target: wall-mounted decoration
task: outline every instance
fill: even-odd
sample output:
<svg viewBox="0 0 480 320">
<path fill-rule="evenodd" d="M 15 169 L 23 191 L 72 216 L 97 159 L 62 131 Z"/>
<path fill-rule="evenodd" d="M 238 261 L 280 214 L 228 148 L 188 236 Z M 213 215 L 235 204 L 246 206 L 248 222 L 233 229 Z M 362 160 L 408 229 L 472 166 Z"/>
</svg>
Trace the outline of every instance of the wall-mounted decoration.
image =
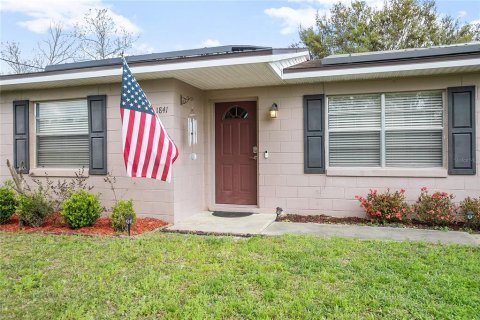
<svg viewBox="0 0 480 320">
<path fill-rule="evenodd" d="M 189 96 L 186 96 L 180 95 L 180 103 L 181 105 L 185 105 L 187 103 L 191 101 L 193 101 L 193 97 Z"/>
<path fill-rule="evenodd" d="M 193 108 L 192 109 L 190 113 L 187 118 L 187 130 L 188 138 L 187 136 L 189 146 L 192 147 L 192 151 L 190 155 L 190 157 L 193 161 L 197 159 L 197 155 L 193 151 L 193 146 L 197 144 L 198 142 L 198 127 L 196 115 Z"/>
</svg>

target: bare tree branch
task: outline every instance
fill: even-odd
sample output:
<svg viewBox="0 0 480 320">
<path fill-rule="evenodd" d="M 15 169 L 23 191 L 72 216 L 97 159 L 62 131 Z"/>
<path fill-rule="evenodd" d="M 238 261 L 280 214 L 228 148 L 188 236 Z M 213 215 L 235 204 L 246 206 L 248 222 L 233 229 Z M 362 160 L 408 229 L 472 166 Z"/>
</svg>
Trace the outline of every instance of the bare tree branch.
<svg viewBox="0 0 480 320">
<path fill-rule="evenodd" d="M 36 58 L 30 60 L 22 57 L 22 52 L 20 48 L 19 43 L 14 41 L 10 42 L 1 43 L 0 55 L 1 53 L 1 60 L 6 62 L 10 68 L 12 72 L 16 74 L 33 72 L 43 70 L 43 65 L 39 63 L 40 61 Z"/>
<path fill-rule="evenodd" d="M 64 63 L 70 61 L 75 60 L 75 54 L 78 48 L 78 44 L 76 38 L 64 31 L 63 25 L 59 22 L 53 22 L 48 31 L 48 38 L 44 40 L 38 44 L 38 48 L 40 52 L 42 60 L 44 60 L 44 65 L 48 65 Z"/>
<path fill-rule="evenodd" d="M 104 59 L 118 56 L 124 51 L 131 48 L 133 44 L 138 38 L 120 26 L 116 25 L 112 18 L 108 9 L 94 9 L 87 12 L 82 23 L 76 25 L 75 30 L 75 35 L 80 43 L 80 48 L 85 57 L 92 59 Z"/>
</svg>

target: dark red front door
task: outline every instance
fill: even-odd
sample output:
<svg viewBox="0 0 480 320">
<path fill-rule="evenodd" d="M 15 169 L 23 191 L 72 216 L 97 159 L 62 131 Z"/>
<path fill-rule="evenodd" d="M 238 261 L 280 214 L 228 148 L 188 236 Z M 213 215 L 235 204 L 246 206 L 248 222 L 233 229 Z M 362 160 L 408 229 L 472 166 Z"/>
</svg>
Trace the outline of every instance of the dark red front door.
<svg viewBox="0 0 480 320">
<path fill-rule="evenodd" d="M 223 204 L 257 205 L 257 162 L 256 160 L 257 154 L 253 152 L 256 148 L 257 139 L 256 120 L 256 102 L 247 101 L 239 102 L 219 103 L 215 104 L 215 147 L 216 203 Z"/>
</svg>

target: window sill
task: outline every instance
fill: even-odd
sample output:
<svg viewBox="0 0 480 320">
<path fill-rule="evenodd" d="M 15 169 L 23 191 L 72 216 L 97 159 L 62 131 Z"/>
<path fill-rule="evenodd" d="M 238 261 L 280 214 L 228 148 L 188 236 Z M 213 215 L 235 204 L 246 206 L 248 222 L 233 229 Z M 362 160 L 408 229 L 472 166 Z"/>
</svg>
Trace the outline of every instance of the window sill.
<svg viewBox="0 0 480 320">
<path fill-rule="evenodd" d="M 78 168 L 33 168 L 32 170 L 31 168 L 29 175 L 33 177 L 44 177 L 48 176 L 49 177 L 76 177 L 76 173 L 77 173 L 82 169 Z M 84 177 L 88 177 L 89 175 L 89 170 L 85 168 L 82 176 Z"/>
<path fill-rule="evenodd" d="M 329 167 L 326 171 L 326 176 L 339 176 L 362 177 L 408 177 L 445 178 L 449 175 L 447 169 L 443 168 L 379 168 L 357 167 Z"/>
</svg>

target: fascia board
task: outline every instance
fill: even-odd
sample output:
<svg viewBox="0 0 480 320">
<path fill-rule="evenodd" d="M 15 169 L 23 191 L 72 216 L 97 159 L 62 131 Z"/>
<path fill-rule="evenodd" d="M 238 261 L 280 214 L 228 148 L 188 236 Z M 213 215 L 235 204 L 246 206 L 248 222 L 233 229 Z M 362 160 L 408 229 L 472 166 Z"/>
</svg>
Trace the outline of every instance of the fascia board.
<svg viewBox="0 0 480 320">
<path fill-rule="evenodd" d="M 375 66 L 360 68 L 356 68 L 334 69 L 330 70 L 308 71 L 287 73 L 283 73 L 282 80 L 291 80 L 313 78 L 318 78 L 333 77 L 355 75 L 369 75 L 386 73 L 404 71 L 414 71 L 451 68 L 455 67 L 480 66 L 480 58 L 470 59 L 422 63 L 382 66 Z"/>
</svg>

